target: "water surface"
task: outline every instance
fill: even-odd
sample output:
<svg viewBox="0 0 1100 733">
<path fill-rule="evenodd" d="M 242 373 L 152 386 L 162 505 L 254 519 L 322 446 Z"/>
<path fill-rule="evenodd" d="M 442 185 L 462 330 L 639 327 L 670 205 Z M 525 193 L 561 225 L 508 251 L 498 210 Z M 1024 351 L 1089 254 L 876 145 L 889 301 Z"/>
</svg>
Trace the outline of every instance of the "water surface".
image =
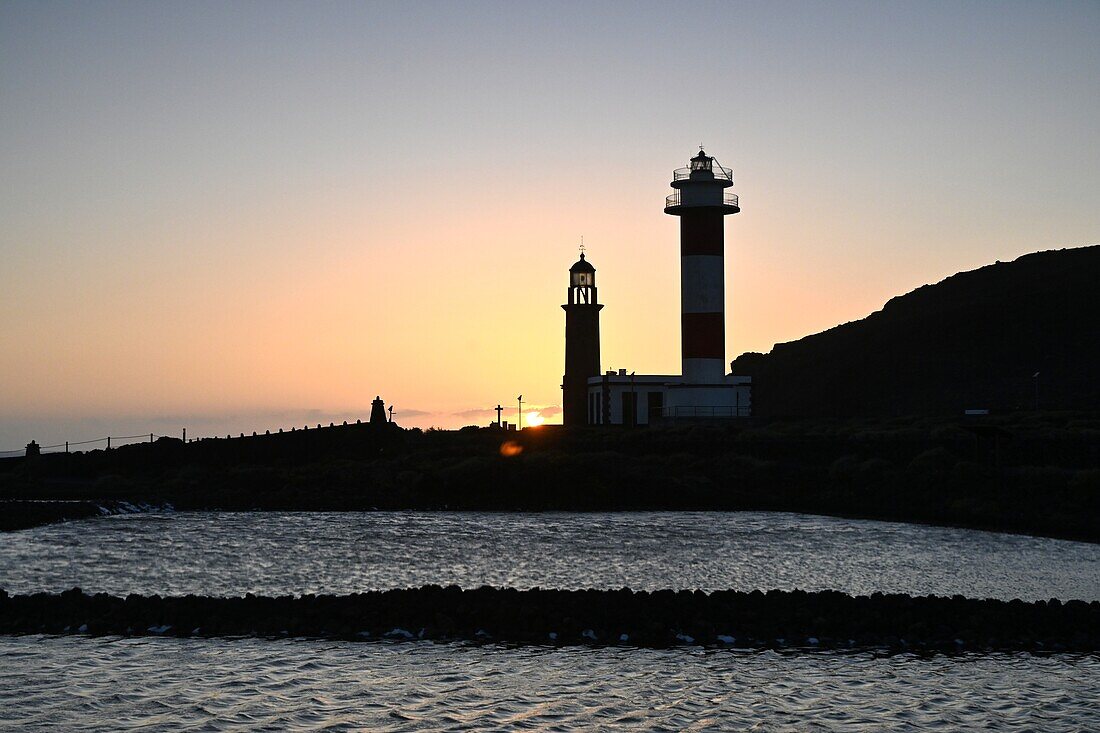
<svg viewBox="0 0 1100 733">
<path fill-rule="evenodd" d="M 417 642 L 396 644 L 301 641 L 60 637 L 0 637 L 0 720 L 21 730 L 234 729 L 299 729 L 419 731 L 469 728 L 567 730 L 613 727 L 617 729 L 813 731 L 1041 730 L 1046 732 L 1094 730 L 1100 727 L 1100 658 L 1068 655 L 878 656 L 866 653 L 779 654 L 774 652 L 508 647 Z"/>
<path fill-rule="evenodd" d="M 437 583 L 474 587 L 484 584 L 513 587 L 675 589 L 833 589 L 860 595 L 877 591 L 1033 600 L 1050 598 L 1100 600 L 1100 545 L 971 530 L 766 512 L 499 513 L 411 512 L 337 513 L 194 513 L 113 516 L 47 526 L 0 535 L 0 586 L 11 592 L 58 591 L 80 585 L 86 592 L 235 595 L 256 594 L 343 593 Z"/>
</svg>

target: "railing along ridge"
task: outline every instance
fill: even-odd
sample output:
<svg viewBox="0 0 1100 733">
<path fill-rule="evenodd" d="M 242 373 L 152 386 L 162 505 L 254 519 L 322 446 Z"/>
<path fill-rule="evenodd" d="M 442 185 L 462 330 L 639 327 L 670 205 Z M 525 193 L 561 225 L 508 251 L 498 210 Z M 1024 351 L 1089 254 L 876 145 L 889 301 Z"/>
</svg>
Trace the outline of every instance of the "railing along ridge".
<svg viewBox="0 0 1100 733">
<path fill-rule="evenodd" d="M 151 443 L 160 438 L 180 438 L 179 435 L 166 435 L 151 433 L 144 433 L 130 436 L 118 436 L 114 435 L 80 441 L 65 441 L 57 444 L 38 446 L 40 454 L 51 453 L 67 453 L 71 447 L 103 443 L 108 448 L 122 447 L 115 441 L 142 441 Z M 187 437 L 187 431 L 183 430 L 182 437 L 183 443 L 190 443 L 203 441 L 255 437 L 266 435 L 283 434 L 285 429 L 281 427 L 275 432 L 266 429 L 262 434 L 254 430 L 249 437 L 245 432 L 235 436 L 228 434 L 223 438 L 219 435 Z M 25 456 L 28 450 L 24 448 L 0 451 L 0 458 Z M 300 428 L 292 425 L 286 432 L 287 434 L 295 432 Z M 301 427 L 302 431 L 313 430 L 308 424 Z M 347 426 L 351 423 L 344 419 L 341 426 Z M 315 429 L 322 429 L 324 424 L 318 423 Z M 328 427 L 338 427 L 333 420 Z M 362 424 L 362 420 L 358 419 L 352 424 Z"/>
</svg>

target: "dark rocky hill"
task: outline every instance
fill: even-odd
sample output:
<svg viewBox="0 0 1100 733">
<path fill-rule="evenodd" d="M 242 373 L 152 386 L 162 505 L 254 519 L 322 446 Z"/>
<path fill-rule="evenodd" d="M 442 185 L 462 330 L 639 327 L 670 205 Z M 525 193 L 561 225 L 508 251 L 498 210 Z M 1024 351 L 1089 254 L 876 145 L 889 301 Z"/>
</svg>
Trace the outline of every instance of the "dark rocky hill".
<svg viewBox="0 0 1100 733">
<path fill-rule="evenodd" d="M 1080 248 L 1040 252 L 961 273 L 890 300 L 883 309 L 866 317 L 793 342 L 777 344 L 769 354 L 745 353 L 732 362 L 733 373 L 753 376 L 755 416 L 876 416 L 961 413 L 965 409 L 989 409 L 996 412 L 1035 408 L 1038 371 L 1038 405 L 1043 409 L 1100 409 L 1100 245 Z"/>
</svg>

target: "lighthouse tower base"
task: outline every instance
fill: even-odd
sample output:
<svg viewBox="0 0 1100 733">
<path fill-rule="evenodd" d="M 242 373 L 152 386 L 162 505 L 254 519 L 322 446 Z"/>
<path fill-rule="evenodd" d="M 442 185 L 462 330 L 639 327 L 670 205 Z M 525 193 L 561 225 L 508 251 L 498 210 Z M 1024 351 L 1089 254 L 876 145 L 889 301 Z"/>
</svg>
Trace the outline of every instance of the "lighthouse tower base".
<svg viewBox="0 0 1100 733">
<path fill-rule="evenodd" d="M 692 383 L 670 384 L 667 391 L 667 403 L 661 415 L 664 421 L 725 419 L 751 416 L 751 377 L 735 377 L 730 374 L 722 384 L 696 384 Z"/>
</svg>

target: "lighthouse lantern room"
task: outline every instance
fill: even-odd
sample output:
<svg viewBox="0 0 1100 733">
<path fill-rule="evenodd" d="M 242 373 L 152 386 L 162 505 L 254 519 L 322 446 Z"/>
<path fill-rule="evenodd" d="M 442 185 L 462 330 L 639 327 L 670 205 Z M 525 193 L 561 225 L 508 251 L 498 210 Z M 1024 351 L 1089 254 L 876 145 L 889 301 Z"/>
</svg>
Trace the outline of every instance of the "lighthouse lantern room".
<svg viewBox="0 0 1100 733">
<path fill-rule="evenodd" d="M 570 283 L 569 300 L 570 304 L 579 303 L 596 303 L 595 278 L 595 268 L 587 261 L 582 251 L 579 259 L 570 269 Z"/>
</svg>

